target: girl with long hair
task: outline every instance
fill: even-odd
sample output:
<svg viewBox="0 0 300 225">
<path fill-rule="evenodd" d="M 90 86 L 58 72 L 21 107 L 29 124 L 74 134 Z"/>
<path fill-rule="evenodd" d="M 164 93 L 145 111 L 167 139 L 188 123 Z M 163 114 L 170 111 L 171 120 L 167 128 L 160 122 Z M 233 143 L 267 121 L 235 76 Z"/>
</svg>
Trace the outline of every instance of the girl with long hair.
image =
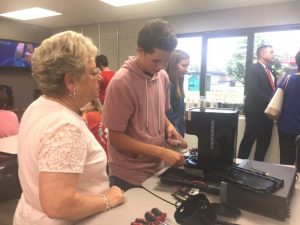
<svg viewBox="0 0 300 225">
<path fill-rule="evenodd" d="M 190 62 L 190 58 L 188 54 L 181 50 L 174 50 L 171 55 L 166 67 L 166 71 L 169 77 L 170 83 L 169 82 L 170 100 L 170 109 L 167 113 L 167 116 L 170 121 L 178 131 L 184 138 L 185 131 L 184 110 L 185 112 L 184 97 L 185 97 L 183 88 L 184 76 L 188 71 L 188 69 Z"/>
</svg>

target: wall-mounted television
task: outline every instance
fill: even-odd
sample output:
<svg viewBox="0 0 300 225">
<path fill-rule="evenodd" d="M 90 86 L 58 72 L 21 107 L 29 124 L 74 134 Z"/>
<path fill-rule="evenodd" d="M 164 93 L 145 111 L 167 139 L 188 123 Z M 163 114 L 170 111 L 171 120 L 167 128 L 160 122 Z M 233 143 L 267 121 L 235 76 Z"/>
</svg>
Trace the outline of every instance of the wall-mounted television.
<svg viewBox="0 0 300 225">
<path fill-rule="evenodd" d="M 33 52 L 35 47 L 36 47 L 40 44 L 34 43 L 26 42 L 11 40 L 4 39 L 0 39 L 0 69 L 25 69 L 30 70 L 31 68 L 31 61 Z"/>
</svg>

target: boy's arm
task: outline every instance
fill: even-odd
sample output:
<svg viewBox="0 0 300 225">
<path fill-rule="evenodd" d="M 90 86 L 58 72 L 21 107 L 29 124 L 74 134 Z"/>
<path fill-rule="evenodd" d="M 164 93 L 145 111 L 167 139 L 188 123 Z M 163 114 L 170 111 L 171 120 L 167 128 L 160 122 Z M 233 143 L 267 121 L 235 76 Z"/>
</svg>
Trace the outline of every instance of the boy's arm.
<svg viewBox="0 0 300 225">
<path fill-rule="evenodd" d="M 167 139 L 168 144 L 173 147 L 186 148 L 188 147 L 187 143 L 183 138 L 177 131 L 175 127 L 173 125 L 168 119 L 166 115 L 165 117 L 165 128 Z"/>
<path fill-rule="evenodd" d="M 123 151 L 132 153 L 137 154 L 141 154 L 156 157 L 161 159 L 171 166 L 183 166 L 185 162 L 184 158 L 181 154 L 169 149 L 162 147 L 145 143 L 139 141 L 129 136 L 123 132 L 115 131 L 114 131 L 110 129 L 109 131 L 109 135 L 108 135 L 111 145 L 120 151 Z"/>
</svg>

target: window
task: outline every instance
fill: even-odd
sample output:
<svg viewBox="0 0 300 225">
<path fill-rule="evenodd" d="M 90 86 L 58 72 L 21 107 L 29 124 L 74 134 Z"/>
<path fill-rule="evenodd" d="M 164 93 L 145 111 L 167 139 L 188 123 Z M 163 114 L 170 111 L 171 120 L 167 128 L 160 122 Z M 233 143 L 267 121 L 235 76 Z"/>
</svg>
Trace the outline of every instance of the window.
<svg viewBox="0 0 300 225">
<path fill-rule="evenodd" d="M 246 62 L 247 41 L 247 37 L 222 37 L 220 38 L 209 38 L 207 44 L 207 67 L 205 76 L 206 90 L 206 98 L 207 102 L 214 104 L 215 103 L 223 104 L 223 106 L 241 104 L 243 103 L 244 87 L 244 78 Z"/>
<path fill-rule="evenodd" d="M 278 73 L 279 80 L 283 76 L 295 72 L 297 68 L 295 60 L 295 55 L 300 49 L 300 30 L 288 30 L 286 31 L 277 31 L 267 32 L 255 33 L 254 51 L 254 55 L 253 60 L 256 61 L 256 48 L 263 44 L 268 44 L 272 46 L 274 51 L 275 57 L 275 61 L 273 67 Z"/>
<path fill-rule="evenodd" d="M 295 55 L 300 49 L 300 25 L 281 26 L 254 28 L 220 31 L 203 32 L 189 37 L 188 36 L 180 37 L 177 48 L 187 52 L 190 56 L 191 62 L 189 72 L 185 77 L 184 85 L 185 95 L 185 102 L 199 107 L 200 92 L 206 95 L 207 106 L 213 106 L 217 105 L 222 107 L 239 108 L 243 105 L 244 93 L 244 80 L 246 67 L 252 63 L 257 61 L 256 56 L 256 51 L 257 47 L 263 44 L 268 44 L 273 46 L 275 57 L 274 69 L 278 72 L 279 78 L 284 75 L 292 73 L 296 71 Z"/>
<path fill-rule="evenodd" d="M 189 72 L 185 75 L 184 80 L 185 101 L 187 106 L 195 105 L 195 106 L 199 103 L 200 93 L 200 73 L 201 65 L 202 43 L 202 38 L 200 37 L 187 37 L 185 38 L 178 38 L 178 42 L 177 49 L 185 51 L 190 57 L 190 61 Z"/>
</svg>

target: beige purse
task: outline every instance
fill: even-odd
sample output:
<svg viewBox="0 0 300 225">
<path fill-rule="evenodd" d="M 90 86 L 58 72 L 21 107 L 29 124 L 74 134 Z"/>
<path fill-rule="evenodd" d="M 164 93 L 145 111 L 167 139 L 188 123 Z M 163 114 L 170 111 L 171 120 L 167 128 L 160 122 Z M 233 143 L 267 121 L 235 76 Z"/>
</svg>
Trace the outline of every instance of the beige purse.
<svg viewBox="0 0 300 225">
<path fill-rule="evenodd" d="M 278 88 L 273 96 L 270 101 L 264 112 L 269 119 L 276 120 L 278 119 L 281 113 L 282 106 L 284 97 L 284 90 L 286 87 L 290 77 L 290 75 L 289 75 L 284 82 L 282 88 Z"/>
</svg>

